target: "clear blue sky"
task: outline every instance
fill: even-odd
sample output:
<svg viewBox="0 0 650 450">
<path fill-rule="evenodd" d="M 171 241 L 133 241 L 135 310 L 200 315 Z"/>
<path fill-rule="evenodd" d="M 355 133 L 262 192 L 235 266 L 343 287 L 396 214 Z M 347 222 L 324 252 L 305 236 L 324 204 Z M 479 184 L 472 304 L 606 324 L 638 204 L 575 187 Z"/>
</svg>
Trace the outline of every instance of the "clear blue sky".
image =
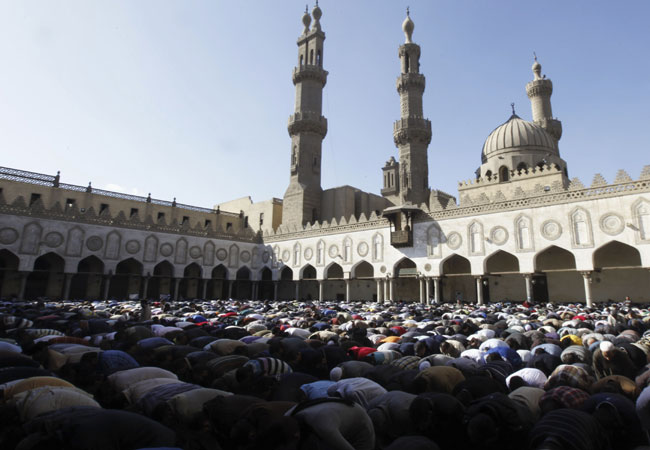
<svg viewBox="0 0 650 450">
<path fill-rule="evenodd" d="M 302 30 L 303 1 L 95 0 L 1 0 L 0 13 L 0 165 L 53 174 L 61 169 L 63 182 L 113 189 L 206 206 L 251 194 L 255 201 L 283 196 L 289 180 L 290 140 L 285 127 L 295 104 L 291 72 L 297 61 L 296 39 Z M 545 74 L 554 81 L 553 112 L 565 127 L 559 150 L 569 166 L 570 177 L 578 176 L 587 186 L 597 171 L 612 181 L 618 168 L 625 168 L 635 179 L 650 159 L 650 1 L 539 1 L 321 0 L 322 26 L 326 34 L 324 64 L 330 73 L 324 96 L 324 115 L 329 119 L 329 132 L 323 144 L 323 188 L 348 184 L 377 194 L 381 188 L 381 166 L 396 151 L 392 139 L 392 122 L 399 117 L 399 99 L 394 86 L 399 72 L 397 49 L 404 39 L 401 26 L 408 3 L 415 24 L 414 41 L 422 46 L 421 69 L 427 79 L 424 108 L 434 130 L 429 152 L 430 186 L 457 195 L 457 181 L 471 178 L 479 164 L 482 144 L 490 132 L 509 117 L 512 101 L 521 117 L 530 120 L 531 112 L 524 85 L 531 79 L 532 52 L 536 51 Z"/>
</svg>

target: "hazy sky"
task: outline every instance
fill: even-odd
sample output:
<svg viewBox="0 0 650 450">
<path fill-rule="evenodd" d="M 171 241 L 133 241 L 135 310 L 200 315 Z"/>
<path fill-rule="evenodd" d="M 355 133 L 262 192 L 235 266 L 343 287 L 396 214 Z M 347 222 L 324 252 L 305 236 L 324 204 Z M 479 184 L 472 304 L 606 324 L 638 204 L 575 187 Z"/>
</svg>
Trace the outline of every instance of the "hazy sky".
<svg viewBox="0 0 650 450">
<path fill-rule="evenodd" d="M 297 61 L 297 42 L 305 1 L 131 0 L 0 0 L 0 165 L 51 174 L 61 169 L 63 182 L 118 190 L 207 207 L 249 194 L 256 201 L 283 196 L 289 180 L 290 140 L 285 126 L 295 104 L 291 72 Z M 394 85 L 399 72 L 398 47 L 405 40 L 401 28 L 408 3 L 415 24 L 414 41 L 422 47 L 421 68 L 427 79 L 423 108 L 434 129 L 429 155 L 430 186 L 457 195 L 457 181 L 471 178 L 479 164 L 483 142 L 492 130 L 509 118 L 511 101 L 523 119 L 532 119 L 524 85 L 531 79 L 532 51 L 536 51 L 545 73 L 554 82 L 553 114 L 562 121 L 564 133 L 559 145 L 571 177 L 578 176 L 587 186 L 598 171 L 610 182 L 620 167 L 636 178 L 650 159 L 650 1 L 541 1 L 321 0 L 323 30 L 326 34 L 323 62 L 330 75 L 324 92 L 324 114 L 329 120 L 329 132 L 323 144 L 323 188 L 348 184 L 377 194 L 381 188 L 381 168 L 395 151 L 391 125 L 399 116 L 399 98 Z"/>
</svg>

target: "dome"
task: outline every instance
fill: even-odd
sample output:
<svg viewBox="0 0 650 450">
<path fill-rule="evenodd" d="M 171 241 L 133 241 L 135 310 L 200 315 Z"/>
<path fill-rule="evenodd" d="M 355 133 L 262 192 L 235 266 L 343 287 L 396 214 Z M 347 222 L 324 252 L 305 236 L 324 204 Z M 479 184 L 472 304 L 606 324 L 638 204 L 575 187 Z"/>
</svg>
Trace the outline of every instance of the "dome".
<svg viewBox="0 0 650 450">
<path fill-rule="evenodd" d="M 406 43 L 412 43 L 412 36 L 414 28 L 414 24 L 407 12 L 407 16 L 402 25 L 402 28 L 405 34 L 406 38 Z"/>
<path fill-rule="evenodd" d="M 546 151 L 558 156 L 558 150 L 557 143 L 553 137 L 540 126 L 522 119 L 515 114 L 513 114 L 508 121 L 498 127 L 489 135 L 484 144 L 482 153 L 483 161 L 490 157 L 511 149 Z"/>
</svg>

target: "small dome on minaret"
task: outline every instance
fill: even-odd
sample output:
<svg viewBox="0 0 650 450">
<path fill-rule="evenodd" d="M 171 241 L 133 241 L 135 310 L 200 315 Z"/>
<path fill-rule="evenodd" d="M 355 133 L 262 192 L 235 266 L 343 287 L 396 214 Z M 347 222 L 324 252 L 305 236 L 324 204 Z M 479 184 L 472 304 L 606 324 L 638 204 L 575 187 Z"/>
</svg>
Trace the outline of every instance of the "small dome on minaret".
<svg viewBox="0 0 650 450">
<path fill-rule="evenodd" d="M 412 36 L 414 28 L 414 24 L 410 17 L 410 13 L 408 7 L 407 9 L 407 16 L 402 25 L 402 28 L 405 34 L 406 38 L 405 43 L 412 43 Z"/>
<path fill-rule="evenodd" d="M 304 15 L 302 17 L 302 22 L 304 26 L 303 34 L 307 34 L 308 33 L 311 22 L 311 16 L 310 16 L 308 11 L 308 7 L 306 6 Z"/>
<path fill-rule="evenodd" d="M 312 16 L 314 20 L 314 24 L 313 28 L 318 31 L 321 31 L 320 22 L 320 20 L 322 16 L 322 11 L 318 5 L 318 1 L 316 1 L 316 3 L 313 9 L 312 10 Z"/>
<path fill-rule="evenodd" d="M 542 79 L 541 72 L 542 68 L 540 63 L 537 60 L 536 54 L 534 54 L 534 62 L 532 66 L 532 70 L 534 74 L 534 79 L 537 80 Z"/>
</svg>

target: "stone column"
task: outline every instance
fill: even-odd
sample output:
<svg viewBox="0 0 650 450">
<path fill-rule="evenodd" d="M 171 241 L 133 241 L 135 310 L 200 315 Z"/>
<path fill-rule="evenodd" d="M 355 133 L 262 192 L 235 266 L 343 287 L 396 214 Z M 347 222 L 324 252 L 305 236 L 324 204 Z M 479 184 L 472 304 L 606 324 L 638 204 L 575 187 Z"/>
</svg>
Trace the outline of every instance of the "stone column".
<svg viewBox="0 0 650 450">
<path fill-rule="evenodd" d="M 205 279 L 202 279 L 203 284 L 202 289 L 202 298 L 204 301 L 207 297 L 207 288 L 209 280 Z"/>
<path fill-rule="evenodd" d="M 279 281 L 275 280 L 277 281 L 274 281 L 274 301 L 277 301 L 278 299 L 278 289 Z"/>
<path fill-rule="evenodd" d="M 346 302 L 349 302 L 350 300 L 350 279 L 345 279 L 345 290 Z"/>
<path fill-rule="evenodd" d="M 433 277 L 434 285 L 434 303 L 438 305 L 441 301 L 441 292 L 440 285 L 441 277 Z"/>
<path fill-rule="evenodd" d="M 421 277 L 419 279 L 419 302 L 422 304 L 426 303 L 425 302 L 425 298 L 424 296 L 425 294 L 424 279 L 425 278 Z"/>
<path fill-rule="evenodd" d="M 296 280 L 295 282 L 294 280 L 295 286 L 295 300 L 298 301 L 300 297 L 300 280 Z"/>
<path fill-rule="evenodd" d="M 174 278 L 174 291 L 173 300 L 178 300 L 179 298 L 179 291 L 181 279 L 179 278 Z"/>
<path fill-rule="evenodd" d="M 481 276 L 477 276 L 475 277 L 476 281 L 476 284 L 477 302 L 478 305 L 483 305 L 483 289 L 482 278 Z"/>
<path fill-rule="evenodd" d="M 26 289 L 27 280 L 29 273 L 30 272 L 23 271 L 19 272 L 20 280 L 20 289 L 18 295 L 18 300 L 24 300 L 25 293 Z"/>
<path fill-rule="evenodd" d="M 150 278 L 149 276 L 144 276 L 143 279 L 142 288 L 143 286 L 143 294 L 141 298 L 143 299 L 147 299 L 147 294 L 148 286 Z"/>
<path fill-rule="evenodd" d="M 378 278 L 378 279 L 374 280 L 376 281 L 377 301 L 379 304 L 383 303 L 382 292 L 382 280 Z"/>
<path fill-rule="evenodd" d="M 69 300 L 71 284 L 72 278 L 74 274 L 70 273 L 65 273 L 64 276 L 63 300 Z"/>
<path fill-rule="evenodd" d="M 525 278 L 526 294 L 526 299 L 529 304 L 533 301 L 532 274 L 528 273 L 525 274 L 523 274 L 524 280 Z"/>
<path fill-rule="evenodd" d="M 319 292 L 318 297 L 319 295 L 319 301 L 324 301 L 324 280 L 318 280 Z"/>
<path fill-rule="evenodd" d="M 112 274 L 109 274 L 104 276 L 105 281 L 103 295 L 103 300 L 107 300 L 108 298 L 110 286 L 111 278 L 112 278 Z"/>
<path fill-rule="evenodd" d="M 390 302 L 390 295 L 389 282 L 388 278 L 384 279 L 383 280 L 383 294 L 384 302 Z"/>
<path fill-rule="evenodd" d="M 430 278 L 425 278 L 425 290 L 426 300 L 426 304 L 429 305 L 431 304 L 430 297 Z"/>
<path fill-rule="evenodd" d="M 232 280 L 227 280 L 228 286 L 228 299 L 230 299 L 232 298 L 233 282 Z"/>
<path fill-rule="evenodd" d="M 583 277 L 585 293 L 586 306 L 589 307 L 593 306 L 592 294 L 591 290 L 592 276 L 592 271 L 582 271 L 581 274 Z"/>
<path fill-rule="evenodd" d="M 390 297 L 390 301 L 393 302 L 395 302 L 395 280 L 396 279 L 393 278 L 389 279 Z"/>
</svg>

